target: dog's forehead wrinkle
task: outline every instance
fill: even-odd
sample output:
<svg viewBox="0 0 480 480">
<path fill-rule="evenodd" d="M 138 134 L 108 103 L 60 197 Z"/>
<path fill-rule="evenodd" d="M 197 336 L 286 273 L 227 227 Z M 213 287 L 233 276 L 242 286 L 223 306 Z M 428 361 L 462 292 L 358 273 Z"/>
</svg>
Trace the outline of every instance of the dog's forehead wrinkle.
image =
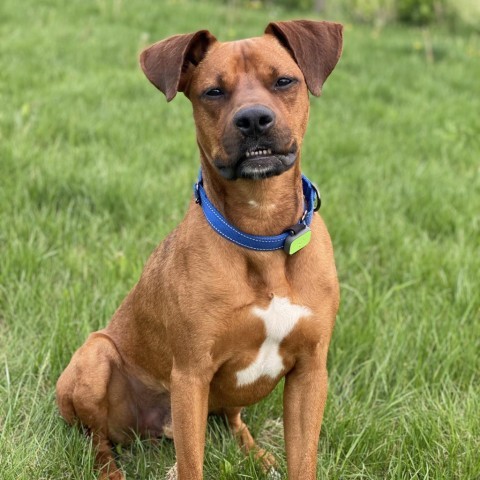
<svg viewBox="0 0 480 480">
<path fill-rule="evenodd" d="M 250 69 L 248 53 L 248 50 L 245 44 L 242 44 L 242 52 L 243 68 L 244 72 L 248 73 L 249 69 Z"/>
</svg>

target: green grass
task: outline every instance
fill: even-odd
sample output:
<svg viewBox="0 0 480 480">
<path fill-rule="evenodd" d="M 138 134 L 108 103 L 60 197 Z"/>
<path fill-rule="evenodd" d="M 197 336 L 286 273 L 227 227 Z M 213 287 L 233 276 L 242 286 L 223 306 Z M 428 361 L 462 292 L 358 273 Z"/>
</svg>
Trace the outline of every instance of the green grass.
<svg viewBox="0 0 480 480">
<path fill-rule="evenodd" d="M 312 100 L 311 118 L 303 155 L 303 170 L 322 187 L 324 202 L 322 212 L 332 235 L 342 290 L 342 303 L 329 354 L 330 390 L 319 449 L 318 479 L 448 479 L 471 480 L 480 478 L 480 94 L 480 38 L 472 34 L 431 31 L 434 62 L 428 63 L 423 49 L 424 35 L 421 30 L 393 27 L 382 30 L 346 25 L 344 57 L 325 86 L 323 98 Z M 4 0 L 0 7 L 0 328 L 0 475 L 2 479 L 94 479 L 91 446 L 81 433 L 64 425 L 54 405 L 54 386 L 58 376 L 90 331 L 103 327 L 140 274 L 142 266 L 155 245 L 181 220 L 187 206 L 198 163 L 190 105 L 180 94 L 170 105 L 145 79 L 137 64 L 138 51 L 146 44 L 171 34 L 208 27 L 222 40 L 259 35 L 270 20 L 291 16 L 280 10 L 231 10 L 213 3 L 172 0 L 161 2 L 102 0 L 85 2 Z M 206 479 L 265 478 L 252 458 L 244 459 L 220 421 L 210 421 L 204 468 Z M 174 461 L 173 445 L 167 441 L 154 445 L 139 441 L 118 451 L 119 463 L 131 479 L 161 478 Z M 271 397 L 244 412 L 253 433 L 277 455 L 283 475 L 286 471 L 281 425 L 281 384 Z"/>
</svg>

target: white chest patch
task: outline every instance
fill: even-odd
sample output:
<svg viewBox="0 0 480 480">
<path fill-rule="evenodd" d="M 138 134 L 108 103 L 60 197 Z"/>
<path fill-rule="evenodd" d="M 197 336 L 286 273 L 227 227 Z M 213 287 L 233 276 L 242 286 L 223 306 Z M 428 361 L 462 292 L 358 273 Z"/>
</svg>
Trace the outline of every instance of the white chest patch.
<svg viewBox="0 0 480 480">
<path fill-rule="evenodd" d="M 237 372 L 237 386 L 242 386 L 250 384 L 254 382 L 263 376 L 268 376 L 274 379 L 280 374 L 284 367 L 282 358 L 279 352 L 280 343 L 293 329 L 300 318 L 313 314 L 310 309 L 303 306 L 290 303 L 289 298 L 274 297 L 269 306 L 265 309 L 254 307 L 252 313 L 262 319 L 265 325 L 266 333 L 266 338 L 262 344 L 256 358 L 253 363 L 243 370 Z"/>
</svg>

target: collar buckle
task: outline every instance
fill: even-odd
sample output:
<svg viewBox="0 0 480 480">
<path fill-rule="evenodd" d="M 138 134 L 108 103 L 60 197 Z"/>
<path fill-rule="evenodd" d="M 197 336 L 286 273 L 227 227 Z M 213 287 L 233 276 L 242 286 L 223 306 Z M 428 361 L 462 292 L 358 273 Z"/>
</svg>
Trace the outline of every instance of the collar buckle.
<svg viewBox="0 0 480 480">
<path fill-rule="evenodd" d="M 195 203 L 199 205 L 201 205 L 201 198 L 199 190 L 199 182 L 197 182 L 196 184 L 195 182 L 194 189 Z"/>
<path fill-rule="evenodd" d="M 311 185 L 315 193 L 315 197 L 314 201 L 313 210 L 315 212 L 319 211 L 321 206 L 321 197 L 320 192 L 318 187 L 315 183 L 311 182 Z"/>
</svg>

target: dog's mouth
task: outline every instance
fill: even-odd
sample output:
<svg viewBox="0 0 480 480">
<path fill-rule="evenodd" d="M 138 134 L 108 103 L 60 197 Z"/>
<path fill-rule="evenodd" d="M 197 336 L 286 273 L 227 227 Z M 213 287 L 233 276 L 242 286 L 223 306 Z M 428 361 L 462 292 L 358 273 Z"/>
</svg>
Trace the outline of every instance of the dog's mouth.
<svg viewBox="0 0 480 480">
<path fill-rule="evenodd" d="M 233 180 L 239 178 L 259 180 L 279 175 L 291 168 L 295 162 L 297 155 L 297 146 L 294 142 L 288 151 L 278 151 L 271 147 L 263 146 L 256 146 L 245 150 L 233 165 L 228 166 L 217 164 L 221 174 L 226 178 Z"/>
</svg>

